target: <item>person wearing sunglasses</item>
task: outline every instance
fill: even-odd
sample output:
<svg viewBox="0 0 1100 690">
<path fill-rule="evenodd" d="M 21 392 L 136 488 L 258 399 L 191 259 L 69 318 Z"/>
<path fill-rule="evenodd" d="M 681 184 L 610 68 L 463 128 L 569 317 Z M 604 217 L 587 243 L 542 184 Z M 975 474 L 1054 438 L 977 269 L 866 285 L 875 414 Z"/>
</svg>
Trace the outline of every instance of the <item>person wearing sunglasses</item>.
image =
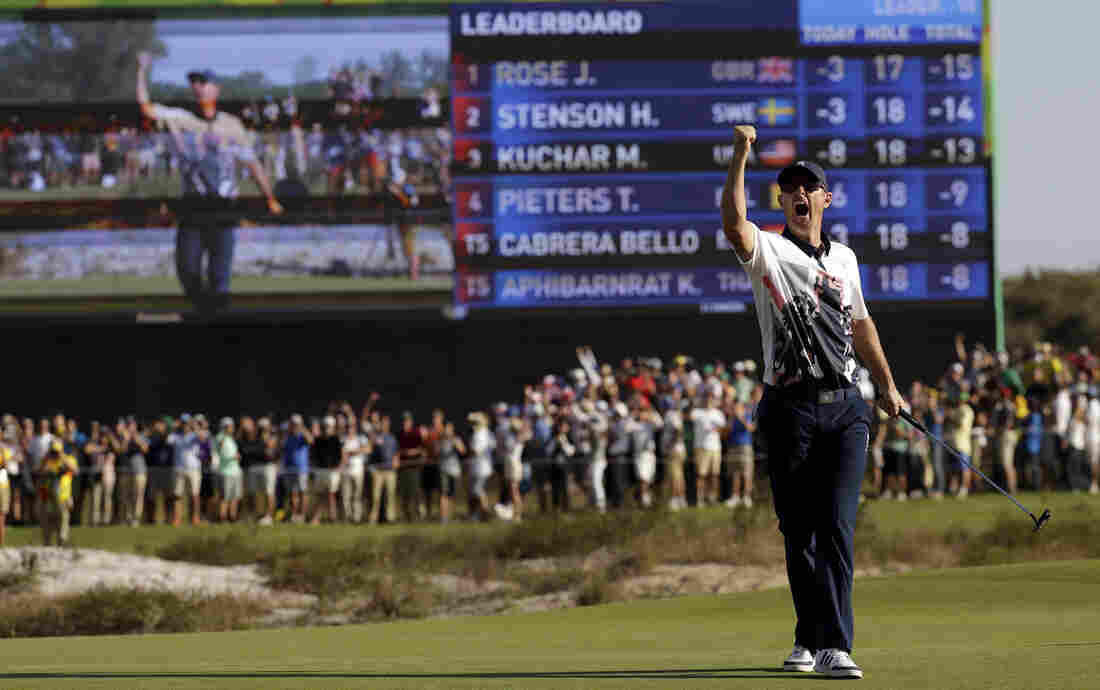
<svg viewBox="0 0 1100 690">
<path fill-rule="evenodd" d="M 749 152 L 757 135 L 754 126 L 740 125 L 734 130 L 734 151 L 721 201 L 723 230 L 752 283 L 764 353 L 766 390 L 757 411 L 758 427 L 767 440 L 774 505 L 785 544 L 788 577 L 796 612 L 795 646 L 783 665 L 784 670 L 818 672 L 833 678 L 862 678 L 863 670 L 851 659 L 854 625 L 852 602 L 854 531 L 870 433 L 871 409 L 856 384 L 857 356 L 867 365 L 879 392 L 879 405 L 891 418 L 907 407 L 896 387 L 873 322 L 864 303 L 857 260 L 851 249 L 822 235 L 822 216 L 832 201 L 824 170 L 814 162 L 798 161 L 783 169 L 778 175 L 779 199 L 787 223 L 781 234 L 763 232 L 747 218 L 744 179 Z"/>
<path fill-rule="evenodd" d="M 239 184 L 237 162 L 247 169 L 266 200 L 267 210 L 274 215 L 282 214 L 283 209 L 273 192 L 270 181 L 256 155 L 253 135 L 235 115 L 217 110 L 220 88 L 215 73 L 210 69 L 194 70 L 187 75 L 195 102 L 195 109 L 168 107 L 151 101 L 147 85 L 147 77 L 152 61 L 151 53 L 141 52 L 138 56 L 136 95 L 143 115 L 167 128 L 175 145 L 182 182 L 183 199 L 177 212 L 179 223 L 176 236 L 176 270 L 183 290 L 199 313 L 212 314 L 228 307 L 235 237 L 234 233 L 241 211 L 236 208 Z M 207 258 L 206 276 L 202 270 L 204 254 Z"/>
</svg>

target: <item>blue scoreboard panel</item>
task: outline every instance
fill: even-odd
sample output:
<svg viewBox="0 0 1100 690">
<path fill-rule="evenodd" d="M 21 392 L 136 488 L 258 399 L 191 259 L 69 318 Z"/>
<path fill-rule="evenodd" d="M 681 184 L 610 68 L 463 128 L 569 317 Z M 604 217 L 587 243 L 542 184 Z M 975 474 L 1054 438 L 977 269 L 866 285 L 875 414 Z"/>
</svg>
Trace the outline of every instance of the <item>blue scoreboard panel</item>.
<svg viewBox="0 0 1100 690">
<path fill-rule="evenodd" d="M 750 219 L 773 232 L 784 226 L 774 184 L 778 170 L 797 159 L 813 159 L 826 168 L 834 201 L 823 226 L 829 236 L 852 247 L 861 261 L 864 294 L 871 301 L 982 301 L 991 298 L 991 247 L 989 166 L 983 151 L 983 108 L 980 46 L 983 13 L 980 0 L 913 2 L 894 0 L 776 0 L 768 3 L 728 0 L 722 3 L 678 2 L 593 4 L 459 5 L 452 8 L 452 109 L 455 165 L 456 303 L 472 308 L 688 305 L 707 311 L 741 311 L 752 301 L 750 286 L 721 233 L 719 199 L 732 149 L 732 126 L 755 124 L 759 137 L 747 173 Z"/>
</svg>

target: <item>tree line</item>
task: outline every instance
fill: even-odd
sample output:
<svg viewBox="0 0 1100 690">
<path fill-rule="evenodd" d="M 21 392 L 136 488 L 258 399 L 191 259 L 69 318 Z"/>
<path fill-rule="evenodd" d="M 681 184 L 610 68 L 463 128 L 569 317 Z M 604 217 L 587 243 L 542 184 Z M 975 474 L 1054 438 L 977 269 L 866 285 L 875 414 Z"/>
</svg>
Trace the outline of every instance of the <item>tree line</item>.
<svg viewBox="0 0 1100 690">
<path fill-rule="evenodd" d="M 135 99 L 135 80 L 138 52 L 148 51 L 156 58 L 167 55 L 165 43 L 157 37 L 155 20 L 120 20 L 87 22 L 25 22 L 12 39 L 0 47 L 0 101 L 26 103 L 57 102 L 125 102 Z M 295 86 L 274 85 L 262 69 L 219 75 L 222 99 L 231 100 L 261 100 L 266 97 L 285 98 L 292 94 L 303 101 L 329 97 L 327 74 L 318 74 L 320 68 L 315 58 L 305 55 L 294 68 Z M 434 87 L 443 95 L 447 92 L 447 57 L 425 51 L 417 56 L 391 50 L 382 55 L 378 64 L 370 67 L 382 79 L 383 91 L 379 97 L 415 97 L 425 88 Z M 154 75 L 150 88 L 153 100 L 177 101 L 191 98 L 187 83 L 157 81 Z M 360 70 L 367 67 L 361 60 L 347 67 Z"/>
<path fill-rule="evenodd" d="M 1048 341 L 1075 348 L 1085 344 L 1094 347 L 1100 342 L 1100 271 L 1074 271 L 1044 270 L 1040 273 L 1029 271 L 1020 276 L 1006 277 L 1003 281 L 1007 346 L 1031 346 L 1037 341 Z"/>
</svg>

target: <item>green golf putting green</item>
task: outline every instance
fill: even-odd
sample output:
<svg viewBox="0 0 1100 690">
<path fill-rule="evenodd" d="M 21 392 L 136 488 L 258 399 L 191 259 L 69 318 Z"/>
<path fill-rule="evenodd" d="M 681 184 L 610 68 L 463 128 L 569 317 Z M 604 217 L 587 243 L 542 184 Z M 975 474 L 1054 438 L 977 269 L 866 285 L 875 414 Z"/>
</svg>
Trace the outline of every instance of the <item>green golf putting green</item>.
<svg viewBox="0 0 1100 690">
<path fill-rule="evenodd" d="M 725 596 L 694 596 L 528 614 L 446 619 L 357 626 L 182 635 L 78 638 L 13 639 L 3 642 L 0 686 L 26 688 L 347 688 L 786 688 L 824 679 L 816 674 L 784 673 L 777 668 L 791 647 L 792 607 L 785 589 Z M 1100 559 L 916 572 L 901 576 L 856 581 L 857 635 L 854 657 L 867 673 L 860 688 L 1096 688 L 1096 656 L 1100 646 Z"/>
</svg>

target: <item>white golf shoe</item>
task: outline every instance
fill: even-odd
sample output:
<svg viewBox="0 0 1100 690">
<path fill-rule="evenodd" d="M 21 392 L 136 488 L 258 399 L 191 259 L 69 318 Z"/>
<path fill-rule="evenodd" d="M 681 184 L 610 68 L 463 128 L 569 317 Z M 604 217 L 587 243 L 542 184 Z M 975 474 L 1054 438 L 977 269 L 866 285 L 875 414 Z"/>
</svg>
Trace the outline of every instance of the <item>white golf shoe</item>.
<svg viewBox="0 0 1100 690">
<path fill-rule="evenodd" d="M 791 653 L 785 660 L 783 664 L 783 670 L 787 671 L 810 672 L 814 671 L 814 657 L 808 649 L 800 645 L 796 644 Z"/>
<path fill-rule="evenodd" d="M 838 649 L 825 649 L 817 652 L 814 658 L 813 670 L 832 678 L 844 678 L 859 679 L 863 677 L 862 669 L 854 662 L 848 652 Z"/>
</svg>

